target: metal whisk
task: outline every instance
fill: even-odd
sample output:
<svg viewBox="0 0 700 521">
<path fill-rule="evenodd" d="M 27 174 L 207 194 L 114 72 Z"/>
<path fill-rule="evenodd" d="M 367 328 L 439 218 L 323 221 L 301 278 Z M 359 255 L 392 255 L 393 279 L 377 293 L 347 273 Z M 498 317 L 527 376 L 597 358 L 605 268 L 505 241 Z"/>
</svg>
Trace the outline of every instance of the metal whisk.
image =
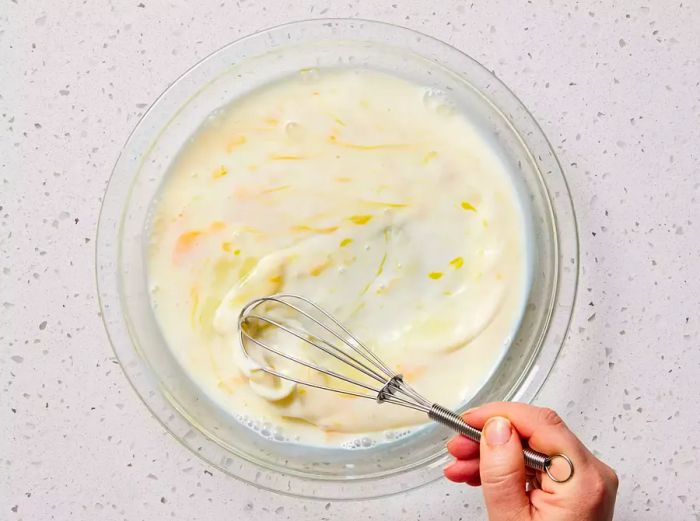
<svg viewBox="0 0 700 521">
<path fill-rule="evenodd" d="M 390 403 L 424 412 L 433 420 L 477 442 L 481 440 L 481 431 L 465 422 L 461 416 L 439 404 L 430 402 L 404 381 L 403 376 L 392 370 L 333 316 L 306 298 L 292 294 L 278 294 L 250 301 L 242 310 L 239 316 L 238 327 L 242 349 L 247 357 L 255 362 L 261 370 L 269 374 L 298 384 L 343 394 L 371 399 L 379 403 Z M 349 368 L 348 372 L 367 377 L 359 379 L 322 366 L 310 359 L 303 359 L 286 352 L 282 346 L 271 345 L 260 338 L 259 332 L 271 327 L 277 328 L 281 331 L 341 362 L 342 367 Z M 274 369 L 264 362 L 255 359 L 249 352 L 249 341 L 273 354 L 316 371 L 337 380 L 342 387 L 332 387 L 308 381 L 303 381 Z M 572 461 L 565 454 L 546 455 L 525 447 L 523 451 L 526 466 L 537 471 L 546 472 L 553 481 L 561 483 L 568 481 L 573 475 L 574 469 Z M 569 475 L 563 478 L 554 476 L 550 469 L 555 458 L 562 458 L 569 466 Z"/>
</svg>

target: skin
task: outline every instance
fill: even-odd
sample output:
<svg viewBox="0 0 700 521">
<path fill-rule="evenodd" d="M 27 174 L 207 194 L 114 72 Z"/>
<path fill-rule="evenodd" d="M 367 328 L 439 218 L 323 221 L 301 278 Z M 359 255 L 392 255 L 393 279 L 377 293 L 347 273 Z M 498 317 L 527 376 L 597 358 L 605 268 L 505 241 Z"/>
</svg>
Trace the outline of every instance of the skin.
<svg viewBox="0 0 700 521">
<path fill-rule="evenodd" d="M 554 410 L 524 404 L 499 402 L 486 405 L 466 412 L 464 420 L 483 431 L 480 445 L 461 435 L 453 439 L 446 445 L 449 451 L 457 460 L 443 470 L 449 480 L 475 486 L 481 486 L 490 521 L 608 521 L 612 519 L 618 482 L 615 472 L 592 454 L 568 428 Z M 556 483 L 543 473 L 526 470 L 522 454 L 522 440 L 537 451 L 547 454 L 564 453 L 572 459 L 575 470 L 573 477 L 567 483 Z M 558 458 L 552 468 L 555 477 L 568 474 L 568 465 Z M 537 483 L 538 487 L 526 493 L 527 480 Z"/>
</svg>

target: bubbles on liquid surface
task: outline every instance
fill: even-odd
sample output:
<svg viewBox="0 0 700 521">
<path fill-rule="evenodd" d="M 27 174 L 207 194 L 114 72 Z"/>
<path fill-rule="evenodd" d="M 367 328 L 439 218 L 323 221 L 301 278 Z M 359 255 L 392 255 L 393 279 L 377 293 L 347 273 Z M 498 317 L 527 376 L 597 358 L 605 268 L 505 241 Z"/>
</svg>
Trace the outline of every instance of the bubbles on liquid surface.
<svg viewBox="0 0 700 521">
<path fill-rule="evenodd" d="M 262 422 L 245 415 L 236 415 L 235 419 L 241 424 L 268 440 L 281 443 L 288 442 L 300 442 L 300 436 L 286 437 L 278 427 L 269 422 Z M 376 439 L 366 436 L 359 437 L 348 440 L 341 444 L 340 448 L 348 450 L 358 450 L 369 449 L 385 443 L 395 442 L 409 435 L 414 431 L 410 430 L 394 430 L 385 432 Z"/>
<path fill-rule="evenodd" d="M 455 113 L 455 108 L 454 104 L 448 96 L 441 90 L 433 88 L 427 88 L 423 96 L 423 103 L 427 109 L 441 115 L 447 116 Z"/>
<path fill-rule="evenodd" d="M 241 424 L 257 433 L 262 437 L 271 441 L 282 442 L 289 441 L 279 429 L 269 422 L 261 422 L 251 418 L 246 415 L 236 415 L 235 418 Z"/>
<path fill-rule="evenodd" d="M 400 439 L 404 438 L 410 435 L 414 431 L 410 430 L 394 430 L 392 431 L 386 431 L 384 434 L 385 439 L 389 441 L 396 441 Z"/>
<path fill-rule="evenodd" d="M 210 113 L 205 119 L 205 123 L 218 123 L 218 122 L 221 118 L 222 114 L 224 114 L 226 110 L 226 108 L 224 107 L 220 107 Z"/>
<path fill-rule="evenodd" d="M 346 441 L 347 442 L 342 443 L 341 447 L 347 449 L 352 450 L 372 448 L 372 447 L 376 446 L 377 442 L 369 437 L 362 437 Z"/>
</svg>

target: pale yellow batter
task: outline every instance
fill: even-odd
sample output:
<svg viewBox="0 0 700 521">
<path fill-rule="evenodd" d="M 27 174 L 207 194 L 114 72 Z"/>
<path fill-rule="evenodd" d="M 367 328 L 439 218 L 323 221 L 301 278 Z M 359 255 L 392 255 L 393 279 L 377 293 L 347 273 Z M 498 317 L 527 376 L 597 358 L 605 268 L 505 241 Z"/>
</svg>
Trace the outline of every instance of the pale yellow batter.
<svg viewBox="0 0 700 521">
<path fill-rule="evenodd" d="M 329 310 L 429 399 L 454 407 L 478 391 L 504 352 L 521 316 L 528 280 L 522 209 L 502 161 L 462 114 L 452 108 L 446 99 L 419 86 L 375 71 L 309 71 L 259 90 L 225 108 L 193 136 L 170 171 L 153 209 L 148 257 L 153 306 L 164 335 L 175 356 L 200 387 L 227 412 L 274 425 L 285 437 L 305 443 L 339 445 L 354 437 L 382 438 L 384 431 L 425 423 L 425 415 L 390 405 L 339 396 L 270 378 L 242 354 L 236 331 L 238 312 L 250 299 L 278 292 L 299 293 Z M 297 375 L 301 369 L 275 360 L 276 368 Z"/>
</svg>

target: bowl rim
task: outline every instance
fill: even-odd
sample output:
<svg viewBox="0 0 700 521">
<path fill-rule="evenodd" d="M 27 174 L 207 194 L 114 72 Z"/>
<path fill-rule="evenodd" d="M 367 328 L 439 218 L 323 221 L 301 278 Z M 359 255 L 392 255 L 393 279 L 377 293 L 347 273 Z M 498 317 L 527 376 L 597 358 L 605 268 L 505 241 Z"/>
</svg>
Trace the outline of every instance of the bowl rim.
<svg viewBox="0 0 700 521">
<path fill-rule="evenodd" d="M 113 166 L 99 212 L 95 246 L 95 273 L 100 314 L 113 352 L 129 383 L 149 412 L 173 438 L 208 464 L 231 476 L 265 490 L 290 496 L 321 500 L 354 500 L 386 497 L 424 486 L 440 478 L 442 464 L 446 458 L 446 449 L 413 468 L 403 471 L 404 476 L 427 468 L 431 474 L 409 483 L 396 481 L 391 488 L 376 486 L 382 481 L 387 481 L 387 476 L 335 479 L 310 477 L 283 473 L 246 459 L 245 464 L 253 466 L 256 472 L 243 475 L 203 454 L 194 443 L 189 443 L 177 432 L 178 428 L 162 417 L 145 397 L 156 391 L 156 396 L 169 404 L 171 416 L 173 411 L 189 424 L 188 414 L 163 395 L 162 390 L 156 382 L 150 381 L 150 394 L 141 389 L 148 384 L 149 375 L 134 375 L 128 367 L 116 337 L 128 334 L 129 325 L 119 314 L 122 306 L 111 306 L 121 296 L 110 294 L 111 286 L 119 283 L 120 274 L 108 273 L 110 267 L 101 261 L 105 253 L 116 248 L 110 242 L 109 225 L 121 227 L 123 219 L 123 201 L 117 205 L 121 211 L 118 219 L 108 219 L 109 204 L 113 205 L 116 174 L 137 132 L 159 104 L 175 86 L 211 58 L 240 43 L 274 32 L 311 24 L 362 25 L 374 30 L 389 30 L 420 38 L 489 75 L 496 87 L 522 111 L 522 116 L 551 157 L 552 169 L 544 176 L 538 158 L 534 156 L 530 146 L 501 107 L 484 95 L 484 99 L 496 110 L 522 142 L 536 167 L 547 201 L 554 232 L 554 265 L 555 281 L 542 336 L 549 335 L 553 316 L 559 314 L 559 331 L 553 347 L 549 349 L 541 371 L 533 379 L 528 367 L 521 375 L 517 385 L 528 377 L 529 392 L 525 398 L 527 402 L 533 401 L 550 376 L 567 335 L 575 307 L 580 267 L 578 232 L 575 210 L 564 172 L 551 144 L 540 126 L 519 98 L 492 72 L 479 62 L 461 50 L 439 39 L 416 30 L 392 23 L 358 18 L 312 18 L 293 21 L 263 29 L 237 39 L 212 52 L 189 67 L 162 91 L 139 119 L 129 134 Z M 567 302 L 559 302 L 562 290 L 562 241 L 560 231 L 569 232 L 566 256 L 574 266 L 566 286 Z M 275 474 L 272 485 L 251 476 L 261 473 Z M 217 443 L 199 430 L 195 430 L 198 442 Z M 363 493 L 353 485 L 361 482 L 374 484 Z M 332 493 L 327 485 L 321 493 L 316 489 L 323 484 L 332 484 L 337 490 Z M 529 365 L 542 354 L 543 340 Z M 552 198 L 552 184 L 559 184 L 557 197 Z M 303 488 L 302 493 L 291 486 L 292 481 Z M 461 77 L 465 75 L 450 68 L 451 72 Z M 237 455 L 229 454 L 232 458 L 244 459 Z M 562 223 L 562 216 L 569 218 Z M 361 32 L 357 39 L 362 40 Z"/>
</svg>

